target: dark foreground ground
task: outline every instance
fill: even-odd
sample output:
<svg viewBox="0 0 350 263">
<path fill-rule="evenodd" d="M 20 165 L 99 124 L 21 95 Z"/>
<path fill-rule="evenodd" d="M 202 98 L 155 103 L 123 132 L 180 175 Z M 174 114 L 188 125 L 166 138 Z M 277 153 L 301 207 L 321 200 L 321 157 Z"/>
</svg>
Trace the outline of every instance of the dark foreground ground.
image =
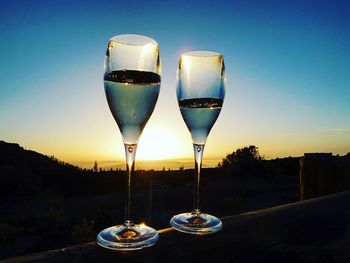
<svg viewBox="0 0 350 263">
<path fill-rule="evenodd" d="M 62 197 L 58 196 L 49 198 L 31 197 L 20 197 L 2 202 L 0 206 L 1 222 L 1 258 L 62 247 L 77 243 L 85 242 L 93 240 L 98 232 L 106 227 L 123 222 L 124 206 L 124 195 L 120 188 L 124 185 L 120 182 L 116 182 L 115 193 L 94 195 L 90 196 Z M 201 204 L 202 210 L 220 217 L 297 201 L 299 197 L 298 188 L 298 176 L 272 175 L 268 177 L 256 176 L 233 176 L 220 174 L 220 170 L 214 170 L 205 171 L 201 186 Z M 145 222 L 157 229 L 167 228 L 171 217 L 175 214 L 190 210 L 192 206 L 192 194 L 193 190 L 192 171 L 181 171 L 184 175 L 150 174 L 139 174 L 136 183 L 134 206 L 134 217 L 136 222 Z M 79 188 L 84 188 L 84 184 L 75 186 Z"/>
<path fill-rule="evenodd" d="M 52 157 L 48 157 L 32 151 L 25 150 L 18 145 L 0 142 L 0 259 L 36 252 L 60 248 L 94 240 L 99 231 L 107 227 L 124 222 L 124 195 L 125 177 L 123 171 L 94 172 L 83 170 L 61 162 Z M 219 217 L 233 215 L 248 211 L 299 201 L 299 174 L 297 157 L 264 161 L 253 167 L 251 165 L 226 169 L 213 168 L 203 170 L 201 181 L 201 210 Z M 193 193 L 193 170 L 176 171 L 138 171 L 135 176 L 134 221 L 144 222 L 157 229 L 169 228 L 169 220 L 175 214 L 191 210 Z"/>
</svg>

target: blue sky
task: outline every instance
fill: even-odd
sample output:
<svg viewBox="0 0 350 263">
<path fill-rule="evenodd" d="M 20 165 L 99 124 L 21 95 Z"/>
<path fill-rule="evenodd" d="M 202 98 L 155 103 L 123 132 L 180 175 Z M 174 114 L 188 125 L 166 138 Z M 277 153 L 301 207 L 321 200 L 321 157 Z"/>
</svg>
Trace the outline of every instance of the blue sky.
<svg viewBox="0 0 350 263">
<path fill-rule="evenodd" d="M 306 152 L 330 152 L 344 154 L 350 151 L 350 11 L 350 3 L 345 1 L 119 1 L 0 1 L 0 139 L 19 143 L 26 147 L 74 163 L 119 159 L 124 159 L 121 137 L 107 106 L 102 83 L 104 53 L 109 38 L 117 34 L 130 33 L 143 34 L 154 38 L 159 42 L 163 69 L 161 93 L 154 113 L 141 138 L 138 155 L 142 159 L 191 158 L 192 150 L 190 137 L 178 109 L 175 91 L 175 73 L 180 53 L 190 50 L 213 50 L 224 54 L 228 79 L 225 102 L 222 112 L 208 139 L 205 155 L 207 159 L 219 159 L 238 147 L 255 144 L 267 158 L 290 156 L 299 156 Z"/>
</svg>

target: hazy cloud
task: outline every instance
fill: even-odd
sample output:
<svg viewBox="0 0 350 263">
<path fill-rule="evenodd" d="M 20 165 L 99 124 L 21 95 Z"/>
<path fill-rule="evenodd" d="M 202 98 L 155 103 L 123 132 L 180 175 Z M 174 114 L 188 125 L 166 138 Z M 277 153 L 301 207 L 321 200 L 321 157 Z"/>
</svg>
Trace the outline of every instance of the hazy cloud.
<svg viewBox="0 0 350 263">
<path fill-rule="evenodd" d="M 337 132 L 350 132 L 350 128 L 330 128 L 326 129 L 321 129 L 322 131 Z"/>
</svg>

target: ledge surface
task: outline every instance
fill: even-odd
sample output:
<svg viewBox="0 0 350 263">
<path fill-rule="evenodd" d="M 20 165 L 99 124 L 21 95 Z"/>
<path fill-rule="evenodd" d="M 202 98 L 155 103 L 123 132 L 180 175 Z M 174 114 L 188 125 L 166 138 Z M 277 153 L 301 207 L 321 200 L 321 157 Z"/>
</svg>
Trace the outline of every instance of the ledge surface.
<svg viewBox="0 0 350 263">
<path fill-rule="evenodd" d="M 149 248 L 134 252 L 117 252 L 101 248 L 94 242 L 87 243 L 56 250 L 49 251 L 2 260 L 0 262 L 6 263 L 17 262 L 148 262 L 257 262 L 350 262 L 350 191 L 309 200 L 222 218 L 224 226 L 223 230 L 213 235 L 199 236 L 188 235 L 180 233 L 171 228 L 159 230 L 160 238 L 157 244 Z"/>
</svg>

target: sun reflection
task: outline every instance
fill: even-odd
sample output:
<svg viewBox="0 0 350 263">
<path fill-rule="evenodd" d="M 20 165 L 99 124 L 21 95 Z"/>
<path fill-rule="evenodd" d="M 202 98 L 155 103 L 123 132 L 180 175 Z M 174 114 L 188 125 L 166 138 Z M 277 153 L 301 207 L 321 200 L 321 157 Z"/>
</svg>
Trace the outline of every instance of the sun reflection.
<svg viewBox="0 0 350 263">
<path fill-rule="evenodd" d="M 147 43 L 147 44 L 143 46 L 141 56 L 139 62 L 139 68 L 140 70 L 144 70 L 145 65 L 145 61 L 147 58 L 148 60 L 151 53 L 155 53 L 156 52 L 158 47 L 153 43 Z"/>
<path fill-rule="evenodd" d="M 189 57 L 185 55 L 181 55 L 181 57 L 183 68 L 183 72 L 186 72 L 186 82 L 189 82 L 190 80 L 190 75 L 191 61 L 190 57 Z"/>
</svg>

